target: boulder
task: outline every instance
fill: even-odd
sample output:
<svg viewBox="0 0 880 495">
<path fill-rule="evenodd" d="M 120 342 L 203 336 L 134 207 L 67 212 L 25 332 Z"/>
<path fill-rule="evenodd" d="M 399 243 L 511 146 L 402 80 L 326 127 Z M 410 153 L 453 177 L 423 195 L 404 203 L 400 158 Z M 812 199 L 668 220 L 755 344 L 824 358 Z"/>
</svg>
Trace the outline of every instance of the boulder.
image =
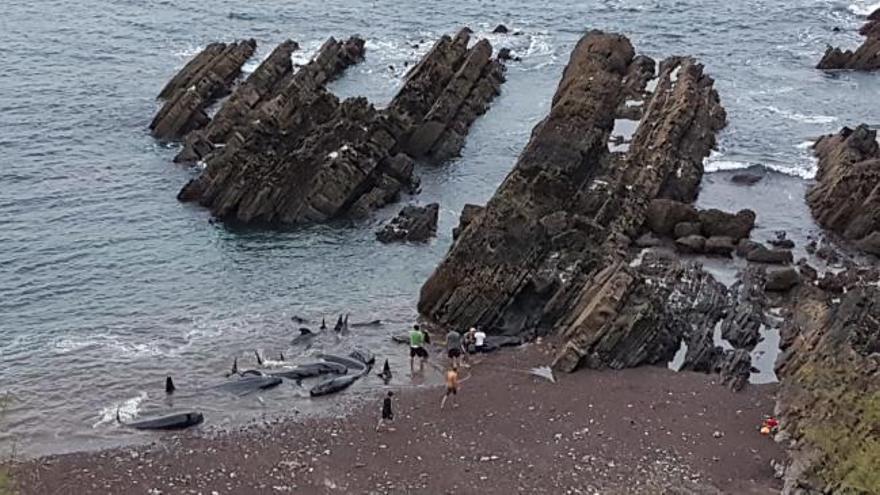
<svg viewBox="0 0 880 495">
<path fill-rule="evenodd" d="M 829 46 L 817 66 L 818 69 L 829 70 L 838 70 L 843 69 L 865 71 L 872 71 L 880 69 L 880 19 L 873 19 L 869 17 L 868 21 L 858 32 L 866 38 L 855 51 L 841 49 Z"/>
<path fill-rule="evenodd" d="M 210 120 L 205 110 L 219 98 L 229 93 L 244 64 L 253 54 L 256 48 L 256 40 L 250 39 L 233 43 L 212 43 L 185 65 L 166 85 L 160 93 L 159 98 L 167 100 L 149 125 L 153 136 L 160 139 L 179 139 L 191 131 L 203 127 Z"/>
<path fill-rule="evenodd" d="M 669 322 L 669 294 L 656 291 L 656 282 L 694 285 L 712 278 L 697 270 L 692 278 L 681 275 L 684 268 L 648 262 L 632 268 L 627 258 L 631 240 L 637 237 L 657 197 L 675 199 L 699 185 L 676 180 L 679 168 L 701 172 L 723 114 L 711 78 L 704 74 L 702 66 L 689 58 L 669 59 L 662 66 L 655 93 L 625 153 L 610 153 L 607 142 L 613 130 L 615 112 L 627 99 L 626 77 L 636 64 L 635 50 L 624 36 L 591 30 L 575 46 L 546 116 L 536 128 L 514 167 L 475 221 L 464 230 L 422 288 L 418 308 L 427 323 L 456 328 L 479 325 L 497 334 L 530 337 L 555 332 L 564 342 L 554 360 L 555 369 L 570 371 L 582 366 L 615 368 L 665 362 L 674 355 L 686 333 L 691 331 L 686 311 L 679 322 Z M 689 218 L 664 218 L 667 236 L 678 222 L 699 218 L 695 214 Z M 689 307 L 698 288 L 680 289 Z"/>
<path fill-rule="evenodd" d="M 784 292 L 793 288 L 799 284 L 801 279 L 798 271 L 792 267 L 782 269 L 769 271 L 767 274 L 765 285 L 765 290 L 779 292 Z"/>
<path fill-rule="evenodd" d="M 655 234 L 668 237 L 674 234 L 676 226 L 681 223 L 693 223 L 699 221 L 699 212 L 691 205 L 677 201 L 666 199 L 653 199 L 650 204 L 646 214 L 646 227 Z"/>
<path fill-rule="evenodd" d="M 403 208 L 396 217 L 389 222 L 385 227 L 376 232 L 377 239 L 382 243 L 399 242 L 426 242 L 436 234 L 439 209 L 439 204 L 432 203 L 423 207 L 409 205 Z"/>
<path fill-rule="evenodd" d="M 730 237 L 735 241 L 748 237 L 755 224 L 756 215 L 753 211 L 746 209 L 733 214 L 714 209 L 704 210 L 699 212 L 699 222 L 701 225 L 703 235 L 707 237 L 718 236 Z"/>
<path fill-rule="evenodd" d="M 690 235 L 690 236 L 679 238 L 675 240 L 676 248 L 681 252 L 691 254 L 699 254 L 703 252 L 706 244 L 706 239 L 699 235 Z"/>
<path fill-rule="evenodd" d="M 701 235 L 701 226 L 699 222 L 681 222 L 675 225 L 673 234 L 675 238 L 679 238 L 697 235 L 698 236 Z"/>
<path fill-rule="evenodd" d="M 495 34 L 505 34 L 509 33 L 509 28 L 503 24 L 499 24 L 493 29 L 492 33 Z"/>
<path fill-rule="evenodd" d="M 741 257 L 745 257 L 751 252 L 758 249 L 763 248 L 763 245 L 757 242 L 744 238 L 737 243 L 735 251 L 737 255 Z"/>
<path fill-rule="evenodd" d="M 746 259 L 753 262 L 772 264 L 788 264 L 793 262 L 793 255 L 790 250 L 780 249 L 769 249 L 762 245 L 759 245 L 758 247 L 747 252 Z"/>
<path fill-rule="evenodd" d="M 663 245 L 663 240 L 659 238 L 652 233 L 648 232 L 638 237 L 634 242 L 637 247 L 642 248 L 646 248 L 657 247 Z"/>
<path fill-rule="evenodd" d="M 880 148 L 878 144 L 876 131 L 862 125 L 854 129 L 844 128 L 839 133 L 822 137 L 815 143 L 815 152 L 819 159 L 816 182 L 807 193 L 807 202 L 817 222 L 822 226 L 854 242 L 855 246 L 874 254 L 880 254 L 877 243 L 880 238 Z"/>
<path fill-rule="evenodd" d="M 707 239 L 706 240 L 704 248 L 705 254 L 719 256 L 723 256 L 730 257 L 733 252 L 736 248 L 734 241 L 731 237 L 723 236 L 714 236 Z"/>
<path fill-rule="evenodd" d="M 521 58 L 512 53 L 510 48 L 504 48 L 500 49 L 497 55 L 497 60 L 508 61 L 521 61 Z"/>
</svg>

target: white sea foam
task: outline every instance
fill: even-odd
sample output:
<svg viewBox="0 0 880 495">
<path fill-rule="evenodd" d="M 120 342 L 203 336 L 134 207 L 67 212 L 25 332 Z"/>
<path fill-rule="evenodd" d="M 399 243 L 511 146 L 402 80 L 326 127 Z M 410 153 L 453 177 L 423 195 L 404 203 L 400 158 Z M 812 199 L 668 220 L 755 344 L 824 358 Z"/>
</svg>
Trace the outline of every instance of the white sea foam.
<svg viewBox="0 0 880 495">
<path fill-rule="evenodd" d="M 117 421 L 117 413 L 120 420 L 124 422 L 132 420 L 138 415 L 142 402 L 148 398 L 147 392 L 142 392 L 137 396 L 121 402 L 112 404 L 102 409 L 99 413 L 99 420 L 92 425 L 93 429 L 105 424 L 111 424 Z"/>
<path fill-rule="evenodd" d="M 766 106 L 765 108 L 770 111 L 790 120 L 811 124 L 825 124 L 832 123 L 838 120 L 837 117 L 821 115 L 808 115 L 781 109 L 774 106 Z"/>
<path fill-rule="evenodd" d="M 815 143 L 815 141 L 809 140 L 807 141 L 801 142 L 794 146 L 796 149 L 800 149 L 805 150 L 810 149 Z"/>
<path fill-rule="evenodd" d="M 871 4 L 864 2 L 856 2 L 848 6 L 848 10 L 853 13 L 860 16 L 867 16 L 880 8 L 880 2 L 876 2 Z"/>
<path fill-rule="evenodd" d="M 805 157 L 803 166 L 787 166 L 771 163 L 753 163 L 745 161 L 730 160 L 724 159 L 724 155 L 713 150 L 711 155 L 703 160 L 704 172 L 709 173 L 714 172 L 745 169 L 759 165 L 767 169 L 781 173 L 809 180 L 814 178 L 817 171 L 818 161 L 815 157 Z"/>
</svg>

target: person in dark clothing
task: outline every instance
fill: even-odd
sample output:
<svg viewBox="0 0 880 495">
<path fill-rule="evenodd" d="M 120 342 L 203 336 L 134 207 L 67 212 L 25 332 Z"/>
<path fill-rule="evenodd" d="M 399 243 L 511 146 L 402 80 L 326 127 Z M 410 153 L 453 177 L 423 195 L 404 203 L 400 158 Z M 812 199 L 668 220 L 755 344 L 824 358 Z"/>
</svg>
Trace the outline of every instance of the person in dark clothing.
<svg viewBox="0 0 880 495">
<path fill-rule="evenodd" d="M 376 431 L 378 431 L 385 426 L 385 421 L 389 422 L 393 421 L 393 416 L 392 402 L 393 392 L 389 391 L 383 402 L 380 420 L 377 426 Z"/>
</svg>

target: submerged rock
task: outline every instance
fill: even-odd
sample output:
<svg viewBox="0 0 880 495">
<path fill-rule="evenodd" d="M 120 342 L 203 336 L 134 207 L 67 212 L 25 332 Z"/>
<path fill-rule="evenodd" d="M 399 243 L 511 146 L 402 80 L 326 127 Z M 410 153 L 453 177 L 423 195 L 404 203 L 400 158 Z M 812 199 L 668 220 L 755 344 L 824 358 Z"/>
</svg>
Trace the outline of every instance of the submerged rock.
<svg viewBox="0 0 880 495">
<path fill-rule="evenodd" d="M 868 17 L 868 22 L 858 31 L 865 39 L 861 46 L 854 51 L 841 49 L 829 46 L 818 65 L 817 69 L 844 69 L 866 71 L 880 70 L 880 13 L 880 8 Z"/>
<path fill-rule="evenodd" d="M 423 207 L 415 206 L 407 206 L 402 209 L 397 216 L 393 219 L 382 229 L 376 232 L 377 239 L 381 242 L 385 243 L 406 241 L 411 242 L 426 242 L 436 234 L 439 209 L 439 204 L 433 203 Z"/>
<path fill-rule="evenodd" d="M 462 328 L 478 325 L 495 334 L 530 337 L 555 331 L 565 342 L 555 359 L 555 368 L 570 371 L 581 365 L 616 368 L 669 361 L 689 328 L 682 321 L 668 322 L 671 292 L 676 288 L 700 286 L 706 275 L 680 276 L 683 269 L 666 265 L 631 267 L 626 258 L 630 240 L 636 238 L 655 198 L 695 198 L 703 162 L 714 143 L 714 134 L 725 123 L 712 80 L 692 58 L 676 58 L 665 61 L 653 96 L 626 153 L 610 153 L 608 145 L 616 111 L 629 95 L 625 79 L 638 61 L 630 41 L 621 35 L 592 31 L 582 38 L 573 51 L 546 118 L 536 128 L 514 168 L 479 215 L 459 236 L 447 255 L 422 288 L 418 308 L 427 321 L 444 326 Z M 683 218 L 666 218 L 673 215 L 655 215 L 670 233 Z M 655 280 L 670 281 L 668 292 L 657 291 Z M 693 302 L 691 290 L 680 290 L 683 298 Z"/>
<path fill-rule="evenodd" d="M 824 136 L 817 141 L 814 148 L 819 160 L 816 183 L 807 193 L 807 202 L 818 223 L 852 241 L 861 250 L 880 256 L 880 148 L 875 131 L 862 124 L 855 129 L 844 128 L 837 134 Z"/>
</svg>

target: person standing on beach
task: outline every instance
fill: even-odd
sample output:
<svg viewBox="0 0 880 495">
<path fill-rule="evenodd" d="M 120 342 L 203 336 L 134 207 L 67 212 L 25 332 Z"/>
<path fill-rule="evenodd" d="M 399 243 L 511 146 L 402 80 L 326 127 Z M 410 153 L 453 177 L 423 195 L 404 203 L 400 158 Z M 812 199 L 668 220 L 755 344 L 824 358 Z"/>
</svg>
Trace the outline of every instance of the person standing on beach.
<svg viewBox="0 0 880 495">
<path fill-rule="evenodd" d="M 393 415 L 392 402 L 393 392 L 389 390 L 383 402 L 380 419 L 375 431 L 379 431 L 384 426 L 386 421 L 390 422 L 393 421 Z"/>
<path fill-rule="evenodd" d="M 417 356 L 420 360 L 419 372 L 423 371 L 424 364 L 428 357 L 428 354 L 424 347 L 426 339 L 425 334 L 416 323 L 410 333 L 410 359 L 411 371 L 414 371 L 414 361 Z"/>
<path fill-rule="evenodd" d="M 446 337 L 446 346 L 448 358 L 450 359 L 450 365 L 454 368 L 460 367 L 460 361 L 462 353 L 462 341 L 461 336 L 456 330 L 451 330 Z"/>
<path fill-rule="evenodd" d="M 485 343 L 486 335 L 481 328 L 476 331 L 474 335 L 475 343 L 475 350 L 478 354 L 485 351 Z"/>
<path fill-rule="evenodd" d="M 454 365 L 451 369 L 446 372 L 446 390 L 444 395 L 441 400 L 440 409 L 443 409 L 447 400 L 450 395 L 457 395 L 457 391 L 459 386 L 459 379 L 457 369 Z"/>
</svg>

